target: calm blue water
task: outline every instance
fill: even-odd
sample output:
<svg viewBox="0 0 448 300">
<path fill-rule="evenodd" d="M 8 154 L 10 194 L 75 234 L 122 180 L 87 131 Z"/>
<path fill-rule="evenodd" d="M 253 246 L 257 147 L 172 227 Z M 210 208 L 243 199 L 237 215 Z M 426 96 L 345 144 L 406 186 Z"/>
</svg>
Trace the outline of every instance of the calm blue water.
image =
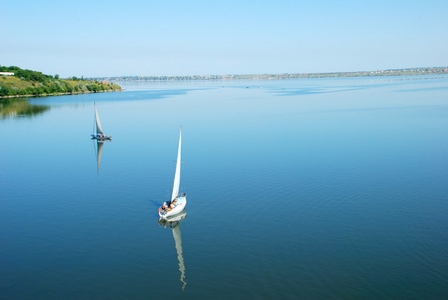
<svg viewBox="0 0 448 300">
<path fill-rule="evenodd" d="M 3 117 L 0 122 L 0 299 L 7 299 L 320 299 L 448 299 L 448 77 L 412 77 L 267 81 L 172 82 L 165 83 L 119 82 L 125 92 L 34 99 L 29 103 L 47 108 L 35 115 Z M 158 225 L 157 207 L 171 196 L 180 124 L 183 129 L 181 191 L 188 193 L 186 215 L 180 223 Z M 114 140 L 104 143 L 99 167 L 96 144 L 89 139 L 93 126 L 94 100 L 99 111 L 103 129 Z"/>
</svg>

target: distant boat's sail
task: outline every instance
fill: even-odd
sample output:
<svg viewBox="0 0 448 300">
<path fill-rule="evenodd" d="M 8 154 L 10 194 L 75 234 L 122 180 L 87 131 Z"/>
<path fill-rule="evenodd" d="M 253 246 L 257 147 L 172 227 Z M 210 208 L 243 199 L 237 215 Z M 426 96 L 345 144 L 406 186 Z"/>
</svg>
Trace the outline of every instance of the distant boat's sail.
<svg viewBox="0 0 448 300">
<path fill-rule="evenodd" d="M 96 128 L 96 133 L 99 134 L 104 134 L 102 129 L 98 113 L 96 107 L 96 103 L 95 105 L 95 112 Z"/>
<path fill-rule="evenodd" d="M 182 126 L 180 129 L 180 133 L 179 142 L 177 159 L 175 175 L 172 194 L 171 201 L 175 199 L 178 195 L 179 194 L 180 178 L 180 174 L 181 154 L 181 136 Z"/>
</svg>

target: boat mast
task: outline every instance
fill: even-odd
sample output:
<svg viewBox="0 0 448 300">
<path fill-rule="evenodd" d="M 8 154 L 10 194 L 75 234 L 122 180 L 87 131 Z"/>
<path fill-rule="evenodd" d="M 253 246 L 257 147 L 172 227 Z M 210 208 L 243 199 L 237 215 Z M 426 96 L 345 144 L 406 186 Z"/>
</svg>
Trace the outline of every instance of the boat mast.
<svg viewBox="0 0 448 300">
<path fill-rule="evenodd" d="M 104 134 L 103 132 L 99 118 L 99 117 L 96 107 L 96 103 L 95 105 L 95 112 L 96 128 L 96 134 Z"/>
<path fill-rule="evenodd" d="M 181 137 L 182 125 L 180 128 L 179 144 L 178 149 L 178 153 L 177 158 L 175 175 L 172 194 L 171 201 L 178 197 L 179 192 L 180 180 L 180 174 L 181 154 Z"/>
<path fill-rule="evenodd" d="M 94 115 L 93 130 L 93 134 L 96 134 L 95 125 L 96 127 L 96 104 L 94 101 Z"/>
</svg>

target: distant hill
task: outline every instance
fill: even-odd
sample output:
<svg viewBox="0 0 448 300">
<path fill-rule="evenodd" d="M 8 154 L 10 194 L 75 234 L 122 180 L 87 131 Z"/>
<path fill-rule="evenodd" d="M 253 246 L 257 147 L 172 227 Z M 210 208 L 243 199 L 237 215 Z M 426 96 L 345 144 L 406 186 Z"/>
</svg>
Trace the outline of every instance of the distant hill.
<svg viewBox="0 0 448 300">
<path fill-rule="evenodd" d="M 102 92 L 119 91 L 123 90 L 120 86 L 107 82 L 103 82 L 95 80 L 85 80 L 74 77 L 66 79 L 60 79 L 58 74 L 53 76 L 42 74 L 41 72 L 23 69 L 15 66 L 6 67 L 0 65 L 0 97 L 3 103 L 14 101 L 10 98 L 24 97 L 45 96 L 90 93 Z"/>
<path fill-rule="evenodd" d="M 433 67 L 429 68 L 420 68 L 398 69 L 389 70 L 371 71 L 349 72 L 317 73 L 299 73 L 291 74 L 287 73 L 281 74 L 259 74 L 237 75 L 198 75 L 176 76 L 128 76 L 106 77 L 100 77 L 90 78 L 93 80 L 120 81 L 165 81 L 188 80 L 239 80 L 244 79 L 267 80 L 278 80 L 304 78 L 322 78 L 355 77 L 367 77 L 390 76 L 402 76 L 425 75 L 448 74 L 448 67 Z"/>
</svg>

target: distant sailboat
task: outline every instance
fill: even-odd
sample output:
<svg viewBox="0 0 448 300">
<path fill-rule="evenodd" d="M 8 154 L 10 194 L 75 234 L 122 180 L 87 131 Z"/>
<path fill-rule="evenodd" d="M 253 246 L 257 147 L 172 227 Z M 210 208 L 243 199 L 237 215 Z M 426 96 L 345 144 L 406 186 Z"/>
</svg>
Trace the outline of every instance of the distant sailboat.
<svg viewBox="0 0 448 300">
<path fill-rule="evenodd" d="M 94 133 L 92 134 L 91 135 L 93 139 L 104 140 L 109 140 L 111 139 L 111 135 L 108 137 L 104 134 L 102 129 L 99 117 L 96 106 L 96 102 L 94 105 L 95 109 L 94 129 Z"/>
<path fill-rule="evenodd" d="M 181 196 L 179 195 L 180 179 L 180 175 L 181 153 L 181 137 L 182 127 L 180 127 L 180 132 L 177 158 L 175 175 L 171 200 L 163 203 L 162 207 L 159 208 L 158 213 L 161 218 L 166 218 L 174 215 L 180 212 L 185 208 L 186 204 L 186 192 Z"/>
</svg>

